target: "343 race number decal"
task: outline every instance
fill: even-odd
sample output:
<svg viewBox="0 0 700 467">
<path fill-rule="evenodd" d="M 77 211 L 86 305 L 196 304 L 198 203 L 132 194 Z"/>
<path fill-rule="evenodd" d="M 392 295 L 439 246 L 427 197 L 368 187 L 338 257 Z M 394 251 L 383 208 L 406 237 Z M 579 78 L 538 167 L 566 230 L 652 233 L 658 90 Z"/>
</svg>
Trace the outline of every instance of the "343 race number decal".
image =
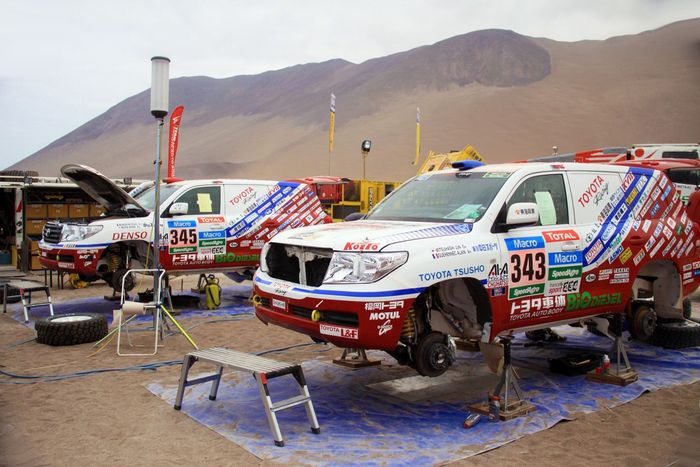
<svg viewBox="0 0 700 467">
<path fill-rule="evenodd" d="M 546 275 L 546 261 L 544 252 L 537 252 L 535 253 L 517 253 L 511 254 L 510 259 L 511 283 L 518 283 L 524 282 L 526 283 L 540 281 L 544 280 Z"/>
</svg>

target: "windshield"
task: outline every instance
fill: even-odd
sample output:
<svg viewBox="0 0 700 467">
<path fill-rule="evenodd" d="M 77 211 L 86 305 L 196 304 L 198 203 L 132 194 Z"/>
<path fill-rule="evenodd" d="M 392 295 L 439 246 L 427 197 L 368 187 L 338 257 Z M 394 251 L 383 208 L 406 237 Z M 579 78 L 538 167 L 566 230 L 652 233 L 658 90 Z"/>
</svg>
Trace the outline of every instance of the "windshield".
<svg viewBox="0 0 700 467">
<path fill-rule="evenodd" d="M 366 218 L 373 220 L 400 220 L 438 222 L 473 222 L 481 218 L 510 174 L 506 172 L 467 172 L 436 173 L 420 175 L 404 184 L 381 202 Z"/>
<path fill-rule="evenodd" d="M 136 195 L 134 198 L 144 208 L 149 211 L 152 211 L 155 203 L 155 191 L 154 187 L 151 187 L 146 190 Z M 181 185 L 172 184 L 161 184 L 160 193 L 160 200 L 161 206 Z"/>
</svg>

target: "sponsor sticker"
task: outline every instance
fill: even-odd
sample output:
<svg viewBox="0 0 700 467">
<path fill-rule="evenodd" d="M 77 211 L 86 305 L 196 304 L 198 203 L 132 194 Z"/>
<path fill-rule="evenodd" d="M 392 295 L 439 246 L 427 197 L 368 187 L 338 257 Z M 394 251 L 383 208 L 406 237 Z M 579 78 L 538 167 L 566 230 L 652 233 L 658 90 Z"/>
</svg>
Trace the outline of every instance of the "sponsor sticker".
<svg viewBox="0 0 700 467">
<path fill-rule="evenodd" d="M 283 310 L 286 310 L 286 302 L 282 300 L 273 298 L 272 301 L 272 306 L 276 308 L 279 308 Z"/>
<path fill-rule="evenodd" d="M 556 252 L 548 254 L 549 258 L 549 262 L 550 266 L 564 265 L 577 264 L 581 264 L 583 260 L 582 252 L 577 251 L 575 252 Z"/>
<path fill-rule="evenodd" d="M 580 240 L 578 233 L 572 229 L 567 230 L 553 231 L 543 231 L 542 233 L 544 238 L 546 242 L 557 242 L 572 241 L 576 241 Z"/>
<path fill-rule="evenodd" d="M 221 223 L 225 222 L 225 218 L 222 216 L 209 216 L 205 217 L 198 217 L 197 220 L 198 222 L 203 224 L 216 223 Z"/>
<path fill-rule="evenodd" d="M 582 270 L 582 266 L 576 266 L 574 267 L 565 267 L 549 268 L 548 280 L 563 280 L 567 279 L 580 278 Z"/>
<path fill-rule="evenodd" d="M 378 251 L 380 246 L 378 243 L 373 243 L 351 242 L 346 242 L 346 243 L 343 249 L 345 251 Z"/>
<path fill-rule="evenodd" d="M 525 296 L 540 295 L 544 293 L 545 284 L 532 284 L 528 285 L 519 287 L 510 287 L 509 292 L 509 300 L 517 299 Z"/>
<path fill-rule="evenodd" d="M 507 250 L 511 251 L 518 250 L 543 249 L 545 245 L 543 237 L 539 236 L 534 236 L 532 237 L 510 238 L 506 238 L 505 241 Z"/>
<path fill-rule="evenodd" d="M 339 337 L 350 339 L 358 339 L 358 329 L 325 324 L 319 324 L 319 332 L 324 335 L 334 336 Z"/>
</svg>

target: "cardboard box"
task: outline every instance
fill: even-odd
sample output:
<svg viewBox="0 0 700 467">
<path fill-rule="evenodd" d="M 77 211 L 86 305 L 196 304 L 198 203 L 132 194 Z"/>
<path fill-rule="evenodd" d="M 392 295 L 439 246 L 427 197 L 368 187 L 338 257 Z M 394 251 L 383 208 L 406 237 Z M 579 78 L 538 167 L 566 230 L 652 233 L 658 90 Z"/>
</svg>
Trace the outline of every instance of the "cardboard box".
<svg viewBox="0 0 700 467">
<path fill-rule="evenodd" d="M 31 258 L 31 270 L 37 270 L 42 269 L 42 267 L 39 260 L 40 256 L 38 255 L 32 255 Z"/>
<path fill-rule="evenodd" d="M 69 217 L 69 209 L 67 204 L 47 204 L 47 218 L 52 219 L 61 219 Z"/>
<path fill-rule="evenodd" d="M 89 217 L 89 204 L 68 204 L 69 210 L 69 218 L 85 218 Z"/>
<path fill-rule="evenodd" d="M 42 234 L 43 228 L 46 223 L 46 220 L 27 220 L 25 227 L 25 233 L 28 235 L 34 235 L 41 236 Z"/>
<path fill-rule="evenodd" d="M 98 217 L 104 213 L 106 209 L 102 206 L 97 204 L 91 204 L 89 208 L 89 216 L 92 217 Z"/>
<path fill-rule="evenodd" d="M 47 216 L 47 204 L 27 204 L 25 209 L 26 219 L 45 219 Z"/>
<path fill-rule="evenodd" d="M 27 238 L 27 239 L 30 243 L 30 250 L 32 254 L 38 254 L 39 252 L 39 247 L 38 242 L 39 244 L 40 239 Z"/>
</svg>

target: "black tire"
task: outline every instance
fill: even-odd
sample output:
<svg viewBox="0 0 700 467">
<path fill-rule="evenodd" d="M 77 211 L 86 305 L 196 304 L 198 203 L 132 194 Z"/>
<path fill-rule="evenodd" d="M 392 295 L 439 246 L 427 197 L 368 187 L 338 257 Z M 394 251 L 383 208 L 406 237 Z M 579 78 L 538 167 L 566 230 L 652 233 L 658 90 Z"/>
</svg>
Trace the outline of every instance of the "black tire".
<svg viewBox="0 0 700 467">
<path fill-rule="evenodd" d="M 8 286 L 8 296 L 7 303 L 9 304 L 16 303 L 22 300 L 19 294 L 19 289 L 15 287 Z M 0 286 L 0 302 L 4 301 L 4 287 Z"/>
<path fill-rule="evenodd" d="M 659 321 L 654 332 L 648 342 L 653 345 L 659 346 L 669 349 L 679 349 L 700 346 L 700 323 L 690 320 L 670 320 L 668 321 Z"/>
<path fill-rule="evenodd" d="M 134 275 L 132 274 L 127 275 L 127 269 L 121 269 L 114 272 L 111 285 L 116 292 L 121 292 L 122 280 L 125 276 L 124 283 L 124 291 L 127 292 L 131 291 L 135 287 L 136 283 Z"/>
<path fill-rule="evenodd" d="M 422 376 L 436 377 L 444 373 L 452 365 L 452 359 L 445 335 L 438 332 L 431 332 L 421 338 L 416 349 L 415 358 L 416 369 Z"/>
<path fill-rule="evenodd" d="M 39 319 L 35 322 L 35 329 L 37 333 L 37 342 L 53 346 L 66 346 L 94 342 L 106 336 L 108 332 L 107 318 L 103 315 L 94 313 L 77 313 L 73 314 L 60 315 Z"/>
<path fill-rule="evenodd" d="M 639 305 L 633 310 L 629 325 L 630 332 L 635 339 L 645 342 L 648 342 L 651 337 L 654 333 L 657 326 L 657 317 L 655 311 L 647 305 Z"/>
</svg>

